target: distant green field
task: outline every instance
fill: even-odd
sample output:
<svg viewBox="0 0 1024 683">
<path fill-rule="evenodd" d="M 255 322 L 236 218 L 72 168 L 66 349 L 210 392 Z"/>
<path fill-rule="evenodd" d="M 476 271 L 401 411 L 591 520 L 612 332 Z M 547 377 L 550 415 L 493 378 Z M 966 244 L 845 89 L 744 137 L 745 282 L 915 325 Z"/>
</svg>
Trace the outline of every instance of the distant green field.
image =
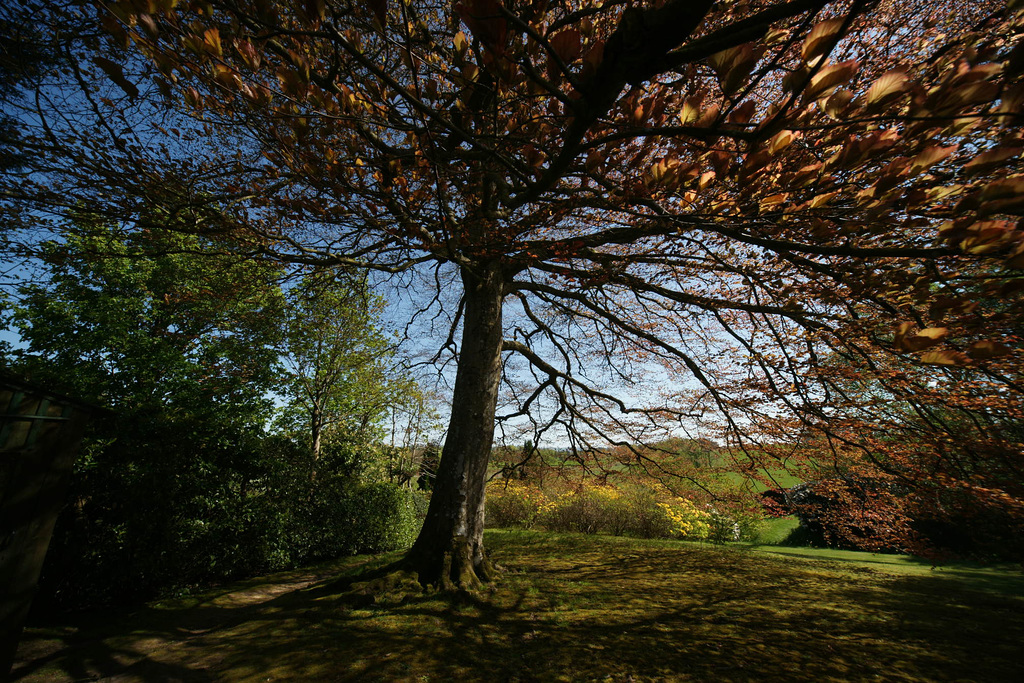
<svg viewBox="0 0 1024 683">
<path fill-rule="evenodd" d="M 635 463 L 624 464 L 611 454 L 593 453 L 586 457 L 593 459 L 588 468 L 575 461 L 567 452 L 556 449 L 542 448 L 535 453 L 535 464 L 551 470 L 582 477 L 588 470 L 628 475 L 649 474 L 675 486 L 679 483 L 669 473 L 682 470 L 692 472 L 706 486 L 712 489 L 736 489 L 755 493 L 774 488 L 788 488 L 802 482 L 802 478 L 789 472 L 784 467 L 762 468 L 757 471 L 767 482 L 733 470 L 730 453 L 707 441 L 680 439 L 674 439 L 653 445 L 647 452 L 666 472 L 651 471 L 651 466 Z M 506 462 L 510 458 L 515 461 L 522 457 L 520 453 L 506 454 L 496 449 L 492 464 L 492 475 L 500 469 L 497 464 Z M 615 474 L 609 480 L 615 481 Z"/>
<path fill-rule="evenodd" d="M 786 558 L 847 564 L 887 573 L 954 581 L 975 589 L 990 590 L 1024 597 L 1024 574 L 1019 566 L 1009 563 L 990 565 L 960 561 L 936 564 L 928 560 L 907 555 L 802 547 L 787 547 L 768 545 L 749 545 L 746 550 Z"/>
<path fill-rule="evenodd" d="M 780 518 L 767 520 L 763 529 L 760 535 L 760 543 L 768 545 L 774 545 L 784 542 L 789 536 L 799 525 L 799 521 L 794 515 Z"/>
<path fill-rule="evenodd" d="M 758 492 L 778 488 L 789 488 L 802 482 L 801 478 L 783 470 L 772 470 L 762 469 L 758 472 L 769 480 L 768 484 L 756 479 L 751 478 L 739 472 L 728 472 L 723 475 L 737 487 L 748 487 Z"/>
</svg>

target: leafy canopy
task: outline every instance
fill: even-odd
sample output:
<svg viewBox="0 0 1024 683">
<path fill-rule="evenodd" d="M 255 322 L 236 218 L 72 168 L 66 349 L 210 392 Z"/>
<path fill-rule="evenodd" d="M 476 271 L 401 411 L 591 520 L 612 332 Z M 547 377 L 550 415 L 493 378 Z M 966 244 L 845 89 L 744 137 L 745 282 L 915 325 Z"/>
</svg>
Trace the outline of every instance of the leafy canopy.
<svg viewBox="0 0 1024 683">
<path fill-rule="evenodd" d="M 437 359 L 450 359 L 460 325 L 485 319 L 501 326 L 507 385 L 497 423 L 565 436 L 578 449 L 603 440 L 629 442 L 663 434 L 665 425 L 769 442 L 820 434 L 818 457 L 845 471 L 861 463 L 907 481 L 952 482 L 988 499 L 1018 506 L 1024 493 L 1012 468 L 978 479 L 962 458 L 1004 462 L 1019 447 L 1020 397 L 1021 210 L 1022 17 L 1019 1 L 854 0 L 603 2 L 406 1 L 355 3 L 138 0 L 84 6 L 111 38 L 76 66 L 89 111 L 32 139 L 48 174 L 14 181 L 6 197 L 24 197 L 58 215 L 68 197 L 95 204 L 142 230 L 149 225 L 135 198 L 163 206 L 196 233 L 232 234 L 249 254 L 297 263 L 370 269 L 416 283 L 423 298 L 415 319 L 450 325 Z M 899 402 L 922 420 L 896 423 L 849 383 L 866 372 L 888 405 Z M 500 307 L 483 306 L 480 282 L 500 290 Z M 459 363 L 466 372 L 483 356 L 463 345 Z M 653 371 L 654 387 L 632 390 L 643 375 Z M 948 421 L 934 410 L 939 401 L 959 417 Z"/>
</svg>

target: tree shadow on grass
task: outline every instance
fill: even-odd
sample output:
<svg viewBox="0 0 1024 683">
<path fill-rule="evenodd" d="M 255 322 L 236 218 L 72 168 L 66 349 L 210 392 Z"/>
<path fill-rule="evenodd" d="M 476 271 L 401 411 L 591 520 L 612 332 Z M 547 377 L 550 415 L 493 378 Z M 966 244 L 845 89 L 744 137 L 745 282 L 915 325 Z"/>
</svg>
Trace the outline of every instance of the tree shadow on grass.
<svg viewBox="0 0 1024 683">
<path fill-rule="evenodd" d="M 239 582 L 220 590 L 211 590 L 197 598 L 184 598 L 132 609 L 121 609 L 36 616 L 35 622 L 23 635 L 10 676 L 10 681 L 97 680 L 191 681 L 216 680 L 210 671 L 219 669 L 218 662 L 199 647 L 190 653 L 187 645 L 203 635 L 237 628 L 280 600 L 299 595 L 309 586 L 322 584 L 329 577 L 335 581 L 339 573 L 338 562 Z M 374 563 L 349 559 L 340 565 L 342 576 Z"/>
<path fill-rule="evenodd" d="M 622 543 L 582 537 L 566 544 L 518 543 L 512 538 L 495 542 L 495 559 L 509 569 L 499 583 L 476 594 L 444 595 L 427 592 L 382 594 L 376 603 L 354 608 L 343 600 L 345 581 L 326 576 L 288 585 L 261 601 L 215 600 L 182 610 L 145 609 L 90 633 L 83 626 L 78 636 L 93 638 L 75 653 L 59 650 L 43 665 L 22 661 L 21 680 L 78 680 L 105 676 L 117 681 L 218 680 L 332 680 L 336 681 L 465 680 L 508 681 L 600 680 L 643 681 L 945 680 L 1020 681 L 1023 673 L 1016 654 L 1024 637 L 1023 602 L 963 589 L 932 577 L 895 578 L 869 571 L 852 574 L 806 562 L 797 563 L 740 552 Z M 126 651 L 138 659 L 126 663 Z"/>
</svg>

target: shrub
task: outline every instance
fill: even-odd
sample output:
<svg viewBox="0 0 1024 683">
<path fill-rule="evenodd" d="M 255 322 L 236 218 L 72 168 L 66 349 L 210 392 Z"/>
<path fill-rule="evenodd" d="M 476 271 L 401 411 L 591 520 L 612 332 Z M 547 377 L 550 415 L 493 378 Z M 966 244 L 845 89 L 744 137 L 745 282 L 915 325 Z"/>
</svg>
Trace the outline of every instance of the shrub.
<svg viewBox="0 0 1024 683">
<path fill-rule="evenodd" d="M 618 517 L 616 513 L 618 509 L 621 493 L 611 486 L 591 484 L 583 484 L 577 488 L 564 493 L 548 503 L 541 509 L 540 522 L 546 528 L 553 531 L 571 531 L 591 534 L 608 530 Z"/>
<path fill-rule="evenodd" d="M 643 489 L 637 489 L 627 493 L 620 498 L 619 513 L 622 517 L 621 530 L 616 533 L 645 538 L 669 538 L 676 535 L 673 522 L 662 502 L 650 491 Z"/>
<path fill-rule="evenodd" d="M 557 493 L 546 493 L 539 487 L 515 480 L 503 480 L 490 483 L 487 490 L 486 514 L 488 526 L 530 528 L 534 526 L 557 532 L 605 533 L 650 538 L 676 538 L 690 540 L 733 540 L 735 526 L 754 529 L 757 521 L 752 517 L 748 522 L 739 522 L 730 517 L 703 510 L 684 497 L 665 498 L 646 488 L 638 487 L 623 491 L 610 485 L 585 482 L 575 488 Z M 720 528 L 714 538 L 715 523 Z"/>
<path fill-rule="evenodd" d="M 503 528 L 512 527 L 531 528 L 536 522 L 542 508 L 546 502 L 546 497 L 539 488 L 514 480 L 492 481 L 487 487 L 485 507 L 486 521 L 489 526 Z"/>
<path fill-rule="evenodd" d="M 140 601 L 160 595 L 179 594 L 215 582 L 270 572 L 343 555 L 400 549 L 411 544 L 421 525 L 424 496 L 392 484 L 361 484 L 343 467 L 322 471 L 312 485 L 304 452 L 286 441 L 269 438 L 218 450 L 211 448 L 192 459 L 174 459 L 171 440 L 165 460 L 153 456 L 165 453 L 155 444 L 143 468 L 131 458 L 133 452 L 106 448 L 104 468 L 92 467 L 92 451 L 86 449 L 79 461 L 72 499 L 59 520 L 41 580 L 37 608 L 42 612 L 59 607 L 76 609 Z"/>
<path fill-rule="evenodd" d="M 747 510 L 736 514 L 735 513 L 734 518 L 739 528 L 739 540 L 756 543 L 761 542 L 768 531 L 769 526 L 765 516 L 754 511 Z"/>
<path fill-rule="evenodd" d="M 741 534 L 739 524 L 730 516 L 712 510 L 708 515 L 709 531 L 706 539 L 715 544 L 723 544 L 727 542 L 740 540 Z"/>
<path fill-rule="evenodd" d="M 983 561 L 1020 561 L 1024 556 L 1024 523 L 1008 509 L 1002 510 L 982 505 L 962 491 L 939 487 L 926 492 L 913 492 L 886 480 L 849 475 L 841 477 L 801 483 L 788 489 L 769 490 L 763 494 L 763 505 L 774 513 L 795 514 L 801 523 L 783 542 L 788 545 L 809 545 L 889 552 L 909 552 L 936 560 L 952 556 Z"/>
<path fill-rule="evenodd" d="M 421 521 L 418 517 L 414 501 L 415 493 L 391 483 L 376 483 L 357 487 L 349 503 L 348 516 L 354 532 L 351 539 L 350 552 L 354 554 L 384 552 L 406 548 L 411 545 L 419 531 Z"/>
<path fill-rule="evenodd" d="M 390 551 L 408 547 L 414 540 L 422 521 L 417 512 L 416 493 L 391 483 L 356 485 L 341 477 L 332 485 L 321 485 L 311 500 L 305 519 L 297 519 L 294 540 L 301 563 L 352 554 Z"/>
<path fill-rule="evenodd" d="M 687 499 L 676 497 L 667 502 L 662 502 L 658 505 L 670 523 L 671 536 L 691 540 L 705 540 L 709 538 L 712 528 L 711 522 L 712 518 L 711 514 L 698 508 Z"/>
</svg>

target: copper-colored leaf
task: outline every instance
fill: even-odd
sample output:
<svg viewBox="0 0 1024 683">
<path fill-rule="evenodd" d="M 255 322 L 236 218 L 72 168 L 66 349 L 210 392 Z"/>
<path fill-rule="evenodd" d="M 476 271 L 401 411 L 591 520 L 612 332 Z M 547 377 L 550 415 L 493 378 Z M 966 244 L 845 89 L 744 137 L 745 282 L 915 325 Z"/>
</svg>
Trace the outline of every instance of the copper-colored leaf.
<svg viewBox="0 0 1024 683">
<path fill-rule="evenodd" d="M 979 221 L 972 224 L 966 231 L 966 236 L 960 243 L 960 248 L 969 253 L 978 254 L 992 253 L 1003 249 L 1015 230 L 1015 223 L 1004 220 L 992 220 L 988 221 Z"/>
<path fill-rule="evenodd" d="M 135 85 L 125 77 L 122 67 L 114 62 L 102 57 L 97 57 L 92 61 L 105 72 L 111 80 L 119 86 L 130 98 L 134 99 L 138 97 L 139 91 Z"/>
<path fill-rule="evenodd" d="M 784 89 L 790 92 L 796 92 L 804 87 L 811 70 L 805 67 L 800 67 L 788 73 L 783 77 L 782 84 Z"/>
<path fill-rule="evenodd" d="M 500 0 L 464 0 L 455 5 L 455 10 L 472 32 L 492 53 L 503 54 L 508 36 L 508 29 L 507 22 L 502 13 L 503 6 Z"/>
<path fill-rule="evenodd" d="M 955 365 L 960 366 L 969 364 L 970 360 L 965 354 L 956 351 L 945 349 L 928 351 L 921 356 L 921 361 L 928 364 L 949 365 Z"/>
<path fill-rule="evenodd" d="M 835 92 L 821 105 L 826 115 L 834 119 L 840 119 L 849 106 L 854 97 L 853 93 L 849 90 L 844 89 L 840 89 Z"/>
<path fill-rule="evenodd" d="M 777 193 L 762 199 L 759 204 L 760 211 L 764 212 L 774 209 L 788 200 L 789 193 Z"/>
<path fill-rule="evenodd" d="M 207 50 L 212 54 L 218 56 L 222 56 L 223 54 L 222 46 L 219 31 L 217 28 L 211 28 L 204 31 L 203 43 Z"/>
<path fill-rule="evenodd" d="M 895 99 L 905 92 L 909 87 L 910 81 L 905 69 L 894 69 L 884 74 L 876 80 L 866 94 L 866 105 L 870 107 L 879 107 Z"/>
<path fill-rule="evenodd" d="M 700 110 L 700 106 L 704 99 L 702 95 L 690 96 L 685 100 L 681 109 L 678 115 L 679 121 L 684 125 L 695 122 L 699 118 Z"/>
<path fill-rule="evenodd" d="M 737 92 L 742 85 L 749 77 L 751 71 L 757 62 L 760 53 L 755 48 L 754 43 L 747 43 L 717 53 L 708 58 L 708 62 L 716 72 L 724 94 L 728 96 Z"/>
<path fill-rule="evenodd" d="M 101 24 L 105 31 L 110 34 L 116 43 L 123 48 L 127 48 L 131 41 L 130 37 L 121 22 L 113 11 L 109 13 L 103 13 L 101 20 Z"/>
<path fill-rule="evenodd" d="M 972 105 L 991 102 L 998 98 L 1002 88 L 1001 83 L 990 81 L 981 81 L 966 84 L 956 88 L 946 106 L 953 107 L 965 108 Z"/>
<path fill-rule="evenodd" d="M 595 71 L 603 59 L 605 41 L 600 39 L 591 42 L 587 51 L 584 57 L 584 62 L 587 68 Z"/>
<path fill-rule="evenodd" d="M 738 46 L 721 51 L 710 56 L 707 61 L 712 68 L 721 80 L 735 62 L 742 46 Z"/>
<path fill-rule="evenodd" d="M 1002 343 L 990 340 L 984 340 L 975 342 L 968 347 L 967 352 L 970 357 L 976 360 L 986 360 L 1006 356 L 1012 352 L 1012 348 Z"/>
<path fill-rule="evenodd" d="M 297 75 L 301 78 L 304 83 L 308 83 L 310 76 L 310 65 L 308 57 L 302 52 L 295 50 L 288 50 L 287 53 L 290 60 L 296 68 Z"/>
<path fill-rule="evenodd" d="M 373 13 L 376 19 L 382 27 L 387 25 L 387 0 L 365 0 Z"/>
<path fill-rule="evenodd" d="M 988 201 L 1009 198 L 1014 198 L 1024 196 L 1024 175 L 1016 175 L 994 181 L 986 185 L 981 192 L 979 198 L 982 201 Z"/>
<path fill-rule="evenodd" d="M 756 109 L 756 103 L 752 100 L 746 100 L 740 105 L 734 108 L 728 117 L 728 122 L 738 125 L 745 125 L 750 121 Z"/>
<path fill-rule="evenodd" d="M 575 29 L 566 29 L 561 31 L 549 39 L 551 47 L 562 61 L 567 64 L 571 63 L 577 59 L 580 55 L 582 47 L 582 37 L 579 31 Z"/>
<path fill-rule="evenodd" d="M 324 18 L 326 11 L 326 4 L 325 0 L 305 0 L 304 7 L 307 18 L 311 20 L 318 20 Z"/>
<path fill-rule="evenodd" d="M 812 78 L 804 93 L 805 100 L 814 100 L 838 86 L 847 82 L 856 74 L 859 68 L 859 62 L 855 60 L 850 60 L 842 63 L 827 66 L 819 70 Z"/>
<path fill-rule="evenodd" d="M 931 166 L 941 161 L 957 151 L 959 146 L 955 144 L 947 147 L 935 146 L 929 146 L 916 156 L 912 161 L 909 168 L 909 175 L 914 176 L 920 173 Z"/>
<path fill-rule="evenodd" d="M 232 69 L 222 64 L 213 64 L 211 68 L 215 81 L 223 87 L 233 90 L 238 88 L 241 83 L 241 81 Z"/>
<path fill-rule="evenodd" d="M 235 42 L 235 47 L 246 66 L 250 69 L 254 71 L 258 70 L 262 62 L 262 53 L 254 47 L 252 43 L 247 40 L 239 40 Z"/>
<path fill-rule="evenodd" d="M 981 173 L 998 167 L 1005 162 L 1019 158 L 1024 150 L 1024 148 L 1018 147 L 1001 147 L 979 154 L 964 165 L 964 170 L 968 175 L 972 174 Z"/>
<path fill-rule="evenodd" d="M 929 202 L 936 202 L 940 200 L 960 194 L 963 190 L 963 186 L 958 184 L 952 184 L 954 185 L 930 187 L 926 192 L 926 197 Z"/>
<path fill-rule="evenodd" d="M 154 80 L 162 97 L 168 100 L 170 100 L 173 94 L 173 91 L 169 82 L 162 78 L 156 77 Z"/>
<path fill-rule="evenodd" d="M 814 197 L 810 202 L 808 206 L 810 209 L 818 208 L 827 204 L 840 193 L 837 191 L 820 194 Z"/>
<path fill-rule="evenodd" d="M 768 141 L 767 146 L 769 153 L 773 155 L 786 148 L 795 140 L 801 137 L 802 133 L 798 131 L 784 130 L 778 133 Z"/>
<path fill-rule="evenodd" d="M 929 308 L 929 317 L 934 320 L 941 320 L 947 313 L 958 315 L 969 313 L 974 310 L 978 306 L 977 302 L 966 297 L 956 297 L 945 295 L 939 295 Z"/>
<path fill-rule="evenodd" d="M 905 337 L 902 341 L 902 348 L 908 351 L 920 351 L 934 346 L 941 342 L 949 333 L 948 328 L 944 327 L 925 328 L 913 336 Z"/>
<path fill-rule="evenodd" d="M 666 173 L 668 170 L 668 160 L 662 159 L 651 166 L 648 171 L 647 176 L 648 183 L 653 184 L 660 184 L 665 178 Z"/>
<path fill-rule="evenodd" d="M 842 27 L 843 21 L 839 19 L 830 19 L 818 23 L 812 29 L 805 40 L 802 47 L 802 55 L 805 61 L 809 61 L 825 53 L 832 44 Z"/>
<path fill-rule="evenodd" d="M 280 67 L 276 72 L 277 77 L 281 87 L 282 92 L 291 97 L 300 97 L 304 95 L 306 91 L 305 83 L 299 77 L 292 68 Z"/>
<path fill-rule="evenodd" d="M 894 334 L 894 340 L 897 347 L 898 348 L 902 349 L 904 340 L 909 332 L 914 326 L 914 324 L 910 322 L 902 322 L 897 327 Z"/>
<path fill-rule="evenodd" d="M 524 146 L 523 153 L 526 161 L 528 165 L 534 168 L 540 168 L 544 163 L 547 157 L 544 153 L 535 146 L 531 144 Z"/>
<path fill-rule="evenodd" d="M 823 165 L 820 161 L 800 168 L 790 176 L 789 185 L 793 187 L 800 187 L 805 186 L 816 180 L 821 174 Z"/>
<path fill-rule="evenodd" d="M 138 23 L 148 35 L 153 38 L 157 37 L 159 33 L 159 29 L 151 14 L 146 13 L 142 13 L 137 16 Z"/>
<path fill-rule="evenodd" d="M 649 186 L 663 187 L 670 190 L 678 188 L 683 181 L 694 179 L 699 172 L 699 167 L 695 164 L 688 164 L 684 166 L 678 159 L 665 158 L 660 160 L 651 166 L 646 175 L 645 180 Z"/>
<path fill-rule="evenodd" d="M 950 330 L 946 327 L 930 327 L 922 330 L 917 333 L 916 337 L 924 337 L 938 341 L 948 336 Z"/>
<path fill-rule="evenodd" d="M 791 29 L 787 29 L 773 28 L 766 34 L 763 40 L 763 43 L 768 46 L 772 46 L 780 44 L 786 41 L 792 33 Z"/>
<path fill-rule="evenodd" d="M 717 103 L 712 105 L 702 113 L 696 122 L 696 125 L 702 127 L 709 127 L 715 124 L 721 112 L 720 106 Z"/>
</svg>

